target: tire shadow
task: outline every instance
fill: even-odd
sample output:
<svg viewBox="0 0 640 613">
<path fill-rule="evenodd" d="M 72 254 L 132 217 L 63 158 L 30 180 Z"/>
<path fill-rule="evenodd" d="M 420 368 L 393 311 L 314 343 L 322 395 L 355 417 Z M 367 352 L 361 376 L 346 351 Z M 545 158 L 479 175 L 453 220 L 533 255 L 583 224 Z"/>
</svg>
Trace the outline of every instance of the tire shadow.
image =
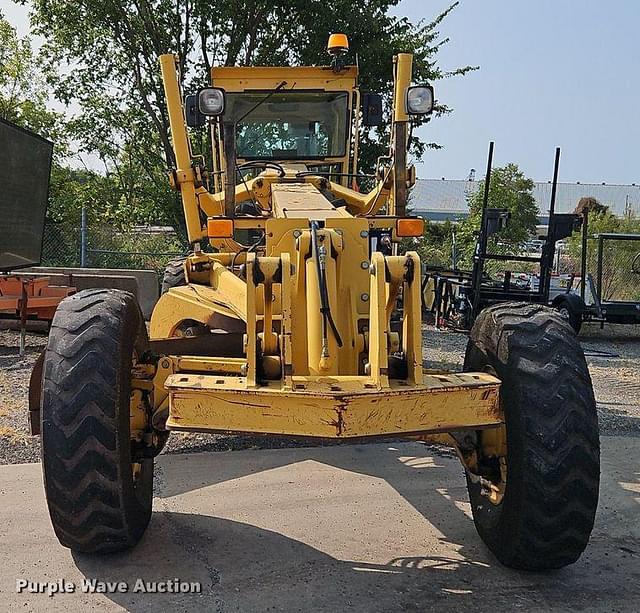
<svg viewBox="0 0 640 613">
<path fill-rule="evenodd" d="M 74 561 L 85 577 L 113 581 L 164 581 L 175 578 L 202 584 L 202 593 L 180 594 L 121 593 L 107 596 L 127 611 L 175 610 L 186 611 L 421 611 L 439 606 L 448 610 L 472 609 L 482 611 L 523 609 L 550 610 L 558 607 L 605 610 L 617 606 L 624 610 L 631 607 L 633 587 L 608 556 L 615 546 L 599 536 L 580 561 L 571 567 L 551 573 L 523 573 L 503 568 L 483 546 L 470 519 L 463 475 L 459 462 L 438 448 L 415 443 L 391 443 L 308 449 L 286 449 L 274 451 L 174 456 L 159 462 L 157 510 L 141 543 L 129 552 L 100 558 L 74 554 Z M 382 480 L 396 491 L 388 495 L 410 505 L 419 514 L 409 522 L 414 531 L 417 524 L 434 533 L 422 555 L 416 555 L 409 526 L 404 532 L 393 515 L 381 518 L 372 507 L 364 510 L 393 537 L 393 548 L 385 557 L 378 543 L 371 542 L 367 525 L 361 525 L 357 534 L 347 533 L 342 553 L 335 553 L 335 535 L 327 535 L 334 549 L 320 535 L 286 536 L 286 520 L 297 513 L 304 527 L 307 513 L 317 513 L 312 500 L 304 504 L 274 494 L 233 511 L 234 519 L 212 516 L 216 511 L 215 496 L 242 487 L 242 478 L 260 479 L 256 474 L 310 461 L 318 464 L 313 470 L 344 471 Z M 283 517 L 282 530 L 253 525 L 245 507 L 274 504 Z M 346 509 L 338 505 L 318 511 L 332 516 L 323 518 L 338 533 L 349 518 L 340 514 Z M 617 475 L 603 486 L 613 497 L 623 495 Z M 200 513 L 205 502 L 213 508 L 206 514 Z M 237 522 L 235 516 L 248 518 Z"/>
<path fill-rule="evenodd" d="M 474 595 L 469 586 L 468 574 L 476 567 L 480 573 L 487 565 L 443 556 L 430 556 L 393 559 L 382 565 L 337 559 L 299 541 L 249 524 L 208 516 L 169 512 L 155 513 L 147 533 L 139 545 L 131 552 L 99 558 L 74 554 L 74 562 L 87 578 L 97 577 L 105 581 L 128 581 L 131 587 L 139 576 L 149 583 L 175 578 L 183 582 L 198 582 L 202 593 L 165 594 L 143 593 L 107 594 L 108 598 L 126 610 L 134 612 L 169 611 L 368 611 L 421 610 L 427 602 L 431 605 L 446 603 L 455 608 L 469 606 Z"/>
</svg>

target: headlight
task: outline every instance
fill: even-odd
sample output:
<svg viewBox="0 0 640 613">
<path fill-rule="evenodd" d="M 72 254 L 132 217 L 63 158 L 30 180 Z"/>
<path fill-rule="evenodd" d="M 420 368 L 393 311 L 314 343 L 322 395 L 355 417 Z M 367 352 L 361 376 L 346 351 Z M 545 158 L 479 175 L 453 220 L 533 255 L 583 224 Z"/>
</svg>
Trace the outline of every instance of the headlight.
<svg viewBox="0 0 640 613">
<path fill-rule="evenodd" d="M 225 102 L 224 90 L 220 88 L 204 88 L 199 91 L 198 96 L 198 107 L 201 114 L 208 116 L 219 116 L 224 112 Z"/>
<path fill-rule="evenodd" d="M 407 113 L 411 115 L 426 115 L 432 113 L 434 102 L 434 92 L 432 86 L 428 85 L 424 85 L 422 86 L 413 86 L 408 88 L 406 98 L 406 103 Z"/>
</svg>

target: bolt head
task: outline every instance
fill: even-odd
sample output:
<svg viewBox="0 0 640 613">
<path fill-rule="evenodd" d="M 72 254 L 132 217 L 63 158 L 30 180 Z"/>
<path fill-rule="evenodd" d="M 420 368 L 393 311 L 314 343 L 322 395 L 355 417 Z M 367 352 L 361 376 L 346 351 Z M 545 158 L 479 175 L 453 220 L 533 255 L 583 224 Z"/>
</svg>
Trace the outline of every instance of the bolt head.
<svg viewBox="0 0 640 613">
<path fill-rule="evenodd" d="M 369 295 L 366 293 L 362 293 L 360 297 L 363 302 L 367 302 L 369 299 Z"/>
<path fill-rule="evenodd" d="M 299 238 L 301 236 L 302 232 L 299 230 L 294 230 L 293 233 L 294 238 Z"/>
<path fill-rule="evenodd" d="M 361 263 L 361 267 L 364 271 L 365 270 L 369 269 L 370 263 L 367 261 L 362 261 Z"/>
<path fill-rule="evenodd" d="M 370 233 L 366 230 L 362 230 L 360 233 L 360 236 L 363 238 L 367 238 L 369 234 Z"/>
</svg>

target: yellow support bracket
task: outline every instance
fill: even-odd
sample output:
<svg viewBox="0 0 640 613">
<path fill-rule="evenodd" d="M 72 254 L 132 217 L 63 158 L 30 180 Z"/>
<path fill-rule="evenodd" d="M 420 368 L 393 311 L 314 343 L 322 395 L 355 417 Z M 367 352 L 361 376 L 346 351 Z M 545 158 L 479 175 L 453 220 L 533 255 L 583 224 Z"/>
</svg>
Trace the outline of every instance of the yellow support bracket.
<svg viewBox="0 0 640 613">
<path fill-rule="evenodd" d="M 389 387 L 388 370 L 388 344 L 389 336 L 388 321 L 386 315 L 386 269 L 384 256 L 379 252 L 372 253 L 370 272 L 370 285 L 369 300 L 370 304 L 369 329 L 369 353 L 368 362 L 369 376 L 378 389 Z"/>
<path fill-rule="evenodd" d="M 200 221 L 198 200 L 196 196 L 195 177 L 192 165 L 192 155 L 186 126 L 179 81 L 177 58 L 174 54 L 164 54 L 159 57 L 172 139 L 176 162 L 176 168 L 174 173 L 176 188 L 180 191 L 189 241 L 193 243 L 202 239 L 205 235 Z"/>
<path fill-rule="evenodd" d="M 405 256 L 405 263 L 403 295 L 403 351 L 407 364 L 409 381 L 414 384 L 422 383 L 423 374 L 422 355 L 421 310 L 421 277 L 420 258 L 416 252 L 407 252 Z"/>
</svg>

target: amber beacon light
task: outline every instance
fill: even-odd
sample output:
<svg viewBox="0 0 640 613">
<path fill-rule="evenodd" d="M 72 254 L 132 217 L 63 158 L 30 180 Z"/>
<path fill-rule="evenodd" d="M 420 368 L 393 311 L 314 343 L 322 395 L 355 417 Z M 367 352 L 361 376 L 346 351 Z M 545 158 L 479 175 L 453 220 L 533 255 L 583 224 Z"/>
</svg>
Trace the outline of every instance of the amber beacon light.
<svg viewBox="0 0 640 613">
<path fill-rule="evenodd" d="M 339 55 L 347 53 L 349 49 L 349 43 L 347 35 L 342 33 L 334 33 L 329 36 L 327 47 L 327 50 L 330 55 Z"/>
</svg>

